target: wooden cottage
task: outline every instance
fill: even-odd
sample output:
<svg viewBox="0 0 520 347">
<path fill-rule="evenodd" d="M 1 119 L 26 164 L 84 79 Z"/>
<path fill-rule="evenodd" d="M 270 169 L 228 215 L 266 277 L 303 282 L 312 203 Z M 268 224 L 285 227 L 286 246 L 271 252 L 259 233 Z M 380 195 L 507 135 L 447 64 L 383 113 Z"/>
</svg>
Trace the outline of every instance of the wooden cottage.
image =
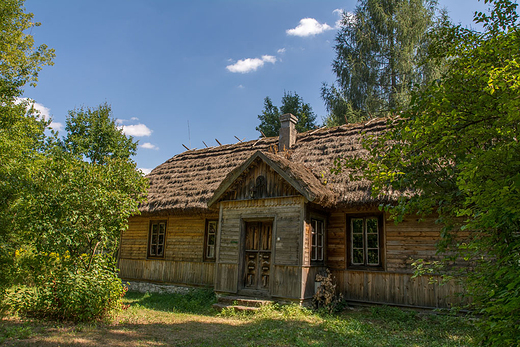
<svg viewBox="0 0 520 347">
<path fill-rule="evenodd" d="M 370 195 L 370 181 L 350 182 L 347 174 L 335 175 L 330 172 L 334 159 L 340 156 L 363 155 L 360 139 L 362 134 L 377 135 L 386 129 L 386 120 L 373 120 L 365 123 L 315 130 L 297 135 L 295 128 L 296 117 L 287 113 L 281 117 L 282 125 L 279 137 L 270 138 L 185 152 L 175 156 L 157 167 L 147 176 L 150 181 L 148 202 L 140 207 L 141 215 L 130 218 L 129 229 L 122 234 L 119 264 L 121 277 L 127 281 L 151 282 L 187 286 L 212 286 L 217 293 L 271 298 L 303 302 L 311 299 L 316 289 L 315 275 L 328 267 L 335 277 L 337 287 L 348 301 L 422 307 L 448 307 L 454 300 L 451 295 L 459 289 L 454 285 L 441 286 L 430 284 L 428 278 L 412 278 L 412 259 L 435 257 L 435 243 L 439 236 L 440 227 L 434 224 L 434 219 L 419 223 L 416 218 L 410 218 L 396 225 L 378 207 L 381 202 Z"/>
</svg>

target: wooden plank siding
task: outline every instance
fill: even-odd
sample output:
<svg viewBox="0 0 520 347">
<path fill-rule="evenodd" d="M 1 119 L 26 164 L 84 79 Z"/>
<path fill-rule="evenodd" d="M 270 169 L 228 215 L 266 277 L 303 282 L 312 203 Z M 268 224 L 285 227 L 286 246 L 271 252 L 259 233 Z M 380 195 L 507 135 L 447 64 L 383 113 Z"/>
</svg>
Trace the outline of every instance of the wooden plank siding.
<svg viewBox="0 0 520 347">
<path fill-rule="evenodd" d="M 212 285 L 214 281 L 214 262 L 203 262 L 205 224 L 207 219 L 219 219 L 217 214 L 198 215 L 176 215 L 155 217 L 137 216 L 131 217 L 129 221 L 129 228 L 122 233 L 119 264 L 121 278 L 126 279 L 146 280 L 189 285 Z M 167 221 L 164 258 L 147 258 L 147 252 L 150 221 Z"/>
<path fill-rule="evenodd" d="M 373 271 L 340 270 L 336 269 L 331 272 L 335 278 L 337 285 L 337 290 L 343 294 L 346 300 L 361 302 L 408 306 L 436 308 L 442 308 L 449 307 L 454 304 L 461 304 L 460 299 L 456 294 L 462 291 L 462 287 L 454 282 L 442 286 L 430 283 L 429 278 L 425 276 L 421 277 L 413 278 L 411 274 Z"/>
<path fill-rule="evenodd" d="M 120 276 L 125 280 L 134 280 L 158 282 L 183 285 L 210 286 L 214 286 L 214 263 L 169 261 L 161 260 L 146 260 L 120 259 L 119 265 L 120 269 Z"/>
<path fill-rule="evenodd" d="M 220 202 L 222 216 L 218 244 L 219 254 L 217 260 L 215 288 L 217 292 L 235 293 L 241 289 L 243 281 L 243 269 L 244 259 L 243 246 L 243 229 L 245 221 L 268 220 L 273 221 L 272 248 L 272 257 L 269 294 L 274 297 L 294 298 L 299 300 L 301 292 L 301 268 L 302 230 L 303 226 L 302 211 L 304 204 L 304 198 L 299 196 L 252 200 L 240 200 Z"/>
<path fill-rule="evenodd" d="M 463 289 L 459 285 L 452 283 L 442 286 L 435 284 L 429 284 L 429 277 L 412 278 L 413 273 L 412 262 L 417 259 L 434 260 L 441 259 L 437 254 L 436 244 L 440 237 L 441 226 L 435 223 L 435 218 L 431 217 L 419 222 L 417 218 L 409 217 L 400 223 L 396 224 L 391 220 L 385 219 L 383 233 L 383 266 L 381 270 L 355 270 L 347 268 L 347 215 L 352 214 L 369 213 L 382 214 L 376 209 L 343 209 L 330 212 L 327 234 L 327 265 L 335 276 L 339 291 L 343 293 L 347 300 L 391 304 L 430 307 L 447 307 L 451 304 L 460 302 L 455 294 Z"/>
</svg>

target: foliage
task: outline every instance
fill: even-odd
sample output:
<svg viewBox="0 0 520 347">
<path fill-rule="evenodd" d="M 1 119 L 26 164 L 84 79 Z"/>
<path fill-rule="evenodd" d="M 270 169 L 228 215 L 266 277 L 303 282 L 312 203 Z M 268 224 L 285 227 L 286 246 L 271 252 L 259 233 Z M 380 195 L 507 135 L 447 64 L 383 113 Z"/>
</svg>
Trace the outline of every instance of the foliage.
<svg viewBox="0 0 520 347">
<path fill-rule="evenodd" d="M 474 19 L 484 25 L 485 31 L 481 33 L 446 24 L 437 30 L 437 42 L 429 48 L 432 56 L 447 59 L 447 70 L 440 79 L 414 95 L 408 108 L 401 116 L 390 121 L 392 127 L 383 137 L 367 139 L 364 145 L 370 152 L 370 160 L 354 159 L 346 164 L 351 168 L 360 168 L 365 178 L 373 180 L 373 192 L 380 195 L 390 190 L 415 192 L 402 197 L 395 205 L 385 206 L 398 221 L 406 214 L 415 213 L 426 215 L 436 213 L 445 227 L 441 235 L 440 250 L 457 250 L 460 257 L 472 262 L 473 270 L 464 272 L 467 295 L 471 298 L 473 308 L 484 317 L 481 322 L 482 339 L 485 344 L 500 346 L 520 344 L 520 207 L 518 203 L 520 194 L 520 65 L 517 58 L 520 47 L 520 34 L 515 4 L 508 0 L 493 0 L 490 14 L 477 13 Z M 463 243 L 454 236 L 459 229 L 470 233 L 470 238 Z M 343 163 L 340 159 L 337 163 L 341 170 Z"/>
<path fill-rule="evenodd" d="M 360 0 L 353 14 L 345 12 L 336 39 L 336 57 L 332 65 L 337 79 L 337 85 L 329 86 L 325 83 L 322 87 L 322 97 L 329 113 L 326 124 L 335 125 L 356 121 L 388 113 L 398 107 L 406 104 L 409 100 L 410 92 L 414 86 L 421 85 L 432 78 L 436 73 L 437 68 L 432 66 L 429 59 L 424 59 L 424 48 L 429 39 L 427 33 L 440 19 L 436 18 L 437 0 Z"/>
<path fill-rule="evenodd" d="M 8 304 L 11 309 L 25 316 L 61 320 L 76 321 L 89 321 L 105 317 L 112 311 L 122 309 L 122 298 L 126 291 L 117 275 L 117 271 L 112 257 L 104 255 L 97 255 L 92 267 L 88 270 L 83 267 L 77 267 L 72 261 L 72 256 L 60 256 L 56 254 L 40 254 L 42 263 L 52 271 L 46 272 L 38 277 L 36 285 L 31 287 L 23 286 L 17 288 L 8 297 Z"/>
<path fill-rule="evenodd" d="M 13 254 L 20 243 L 19 236 L 12 227 L 12 221 L 17 214 L 17 204 L 30 189 L 33 185 L 33 178 L 37 176 L 39 161 L 44 143 L 44 130 L 47 125 L 46 121 L 40 119 L 34 109 L 29 107 L 28 102 L 15 98 L 22 94 L 22 88 L 27 82 L 34 86 L 37 81 L 38 73 L 44 65 L 53 65 L 54 50 L 48 48 L 44 44 L 34 48 L 34 38 L 25 32 L 40 24 L 32 22 L 33 15 L 25 12 L 22 0 L 5 0 L 0 3 L 0 164 L 0 268 L 0 302 L 6 288 L 10 285 L 14 268 Z"/>
<path fill-rule="evenodd" d="M 67 151 L 75 155 L 83 156 L 93 163 L 98 163 L 103 164 L 105 161 L 105 157 L 115 158 L 128 158 L 132 155 L 136 155 L 137 142 L 134 142 L 132 136 L 128 137 L 117 127 L 112 115 L 111 106 L 105 103 L 95 108 L 83 107 L 70 111 L 66 121 L 66 126 L 67 136 L 63 139 L 63 144 Z"/>
<path fill-rule="evenodd" d="M 34 40 L 32 35 L 25 33 L 29 30 L 41 24 L 32 21 L 33 17 L 33 13 L 26 13 L 24 7 L 24 0 L 3 0 L 0 4 L 0 97 L 0 101 L 3 103 L 21 94 L 23 86 L 28 83 L 32 85 L 36 84 L 39 72 L 44 65 L 53 65 L 52 60 L 54 57 L 54 50 L 48 48 L 45 44 L 34 48 Z"/>
<path fill-rule="evenodd" d="M 17 220 L 21 228 L 24 224 L 30 232 L 34 246 L 38 252 L 53 252 L 62 254 L 67 252 L 87 270 L 92 262 L 96 253 L 103 252 L 115 256 L 120 233 L 126 229 L 128 217 L 137 211 L 138 203 L 143 200 L 143 193 L 146 188 L 146 182 L 136 169 L 135 164 L 126 159 L 113 159 L 106 157 L 103 165 L 82 161 L 55 147 L 51 155 L 44 159 L 45 170 L 36 179 L 37 189 L 33 190 L 32 195 L 21 204 L 27 213 Z M 83 257 L 87 253 L 87 258 Z"/>
<path fill-rule="evenodd" d="M 284 96 L 282 98 L 282 106 L 279 108 L 273 104 L 270 98 L 266 97 L 264 100 L 264 109 L 261 115 L 258 115 L 258 119 L 261 121 L 260 125 L 256 127 L 256 130 L 268 137 L 278 136 L 281 125 L 280 122 L 280 116 L 287 113 L 291 113 L 299 119 L 295 127 L 298 132 L 304 132 L 316 128 L 316 116 L 312 110 L 312 108 L 309 103 L 304 103 L 303 99 L 296 93 L 288 92 L 284 92 Z"/>
<path fill-rule="evenodd" d="M 69 153 L 54 136 L 46 139 L 45 145 L 39 153 L 38 165 L 30 187 L 15 205 L 15 215 L 9 223 L 22 248 L 15 250 L 15 256 L 24 254 L 25 258 L 15 262 L 14 272 L 11 279 L 23 287 L 23 291 L 10 294 L 7 299 L 8 305 L 26 315 L 77 321 L 96 319 L 121 306 L 122 287 L 113 263 L 117 256 L 119 236 L 126 228 L 128 217 L 137 211 L 138 203 L 143 201 L 147 183 L 129 158 L 112 158 L 107 156 L 98 161 L 85 161 L 73 153 Z M 113 132 L 118 130 L 112 121 Z M 16 304 L 16 300 L 20 300 L 21 306 Z"/>
<path fill-rule="evenodd" d="M 46 65 L 51 65 L 55 52 L 44 45 L 35 48 L 32 36 L 23 32 L 39 24 L 32 22 L 32 15 L 24 12 L 23 1 L 7 0 L 0 3 L 0 160 L 0 267 L 0 303 L 7 304 L 25 314 L 68 320 L 85 320 L 97 318 L 121 306 L 122 287 L 113 263 L 118 249 L 118 239 L 121 232 L 126 229 L 128 216 L 138 212 L 137 206 L 144 198 L 147 184 L 129 157 L 135 153 L 137 143 L 125 136 L 112 119 L 110 105 L 104 104 L 95 109 L 83 108 L 70 112 L 67 121 L 67 133 L 64 143 L 57 139 L 57 133 L 44 133 L 49 123 L 42 119 L 29 103 L 19 98 L 26 83 L 36 84 L 39 70 Z M 6 289 L 14 284 L 23 289 L 5 298 Z"/>
<path fill-rule="evenodd" d="M 326 274 L 316 274 L 316 281 L 321 283 L 317 290 L 312 299 L 313 307 L 318 310 L 323 309 L 329 313 L 340 312 L 344 307 L 345 309 L 346 304 L 341 293 L 338 295 L 336 291 L 336 284 L 333 283 L 333 277 L 329 269 L 326 269 Z"/>
</svg>

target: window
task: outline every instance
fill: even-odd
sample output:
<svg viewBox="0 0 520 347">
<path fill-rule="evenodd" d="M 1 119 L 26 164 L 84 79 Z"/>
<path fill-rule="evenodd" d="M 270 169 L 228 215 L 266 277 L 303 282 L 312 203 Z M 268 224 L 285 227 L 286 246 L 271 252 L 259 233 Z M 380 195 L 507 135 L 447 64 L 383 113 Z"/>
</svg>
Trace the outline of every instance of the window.
<svg viewBox="0 0 520 347">
<path fill-rule="evenodd" d="M 348 217 L 349 240 L 349 265 L 353 266 L 376 267 L 382 267 L 382 262 L 381 231 L 382 221 L 381 217 L 377 216 Z"/>
<path fill-rule="evenodd" d="M 166 232 L 166 221 L 151 221 L 150 226 L 149 244 L 148 253 L 148 257 L 164 257 L 165 242 Z"/>
<path fill-rule="evenodd" d="M 216 220 L 208 220 L 206 224 L 205 241 L 204 260 L 209 261 L 215 261 L 216 253 L 216 239 L 218 223 Z"/>
<path fill-rule="evenodd" d="M 311 253 L 311 261 L 315 262 L 324 261 L 324 224 L 323 220 L 311 219 L 312 236 Z"/>
</svg>

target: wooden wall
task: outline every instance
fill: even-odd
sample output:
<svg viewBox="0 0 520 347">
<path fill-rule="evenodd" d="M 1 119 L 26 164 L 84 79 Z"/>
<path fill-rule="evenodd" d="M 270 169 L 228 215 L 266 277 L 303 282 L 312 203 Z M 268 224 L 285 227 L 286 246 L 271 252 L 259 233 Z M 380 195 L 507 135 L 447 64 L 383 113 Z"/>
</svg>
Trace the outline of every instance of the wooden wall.
<svg viewBox="0 0 520 347">
<path fill-rule="evenodd" d="M 129 228 L 122 233 L 119 264 L 120 270 L 120 277 L 125 279 L 159 281 L 169 283 L 195 285 L 212 285 L 214 281 L 214 262 L 203 262 L 205 224 L 207 219 L 218 219 L 218 214 L 178 215 L 151 217 L 139 216 L 131 217 L 129 221 Z M 164 258 L 148 258 L 147 253 L 149 229 L 151 220 L 167 220 L 167 226 L 165 244 L 165 253 Z"/>
<path fill-rule="evenodd" d="M 229 201 L 221 202 L 222 215 L 219 233 L 218 254 L 216 269 L 216 281 L 215 290 L 219 292 L 235 293 L 241 289 L 242 277 L 243 251 L 242 229 L 245 221 L 262 220 L 273 220 L 272 249 L 270 283 L 270 295 L 274 297 L 294 298 L 299 299 L 301 292 L 301 257 L 304 199 L 300 196 L 255 200 Z"/>
<path fill-rule="evenodd" d="M 120 276 L 124 279 L 129 280 L 137 280 L 186 285 L 211 286 L 214 284 L 214 263 L 206 262 L 189 262 L 158 260 L 147 260 L 119 259 Z"/>
<path fill-rule="evenodd" d="M 429 277 L 412 278 L 413 270 L 411 264 L 415 259 L 436 260 L 441 258 L 436 253 L 436 243 L 439 239 L 441 227 L 434 222 L 436 218 L 432 217 L 420 222 L 415 218 L 408 218 L 397 224 L 390 220 L 385 220 L 383 234 L 383 267 L 382 271 L 360 270 L 351 270 L 347 268 L 347 257 L 346 218 L 348 214 L 367 213 L 381 214 L 378 210 L 363 209 L 335 210 L 330 215 L 327 233 L 327 265 L 332 271 L 340 290 L 348 300 L 428 307 L 447 307 L 453 303 L 458 303 L 459 299 L 454 295 L 463 288 L 453 283 L 442 286 L 435 284 L 429 284 Z"/>
<path fill-rule="evenodd" d="M 454 304 L 460 304 L 460 298 L 455 294 L 462 290 L 462 287 L 453 282 L 442 286 L 435 284 L 431 284 L 429 277 L 425 276 L 412 278 L 412 274 L 374 271 L 374 272 L 367 271 L 337 270 L 332 271 L 333 276 L 335 276 L 338 291 L 342 293 L 347 300 L 369 303 L 375 303 L 434 308 L 447 308 Z"/>
</svg>

